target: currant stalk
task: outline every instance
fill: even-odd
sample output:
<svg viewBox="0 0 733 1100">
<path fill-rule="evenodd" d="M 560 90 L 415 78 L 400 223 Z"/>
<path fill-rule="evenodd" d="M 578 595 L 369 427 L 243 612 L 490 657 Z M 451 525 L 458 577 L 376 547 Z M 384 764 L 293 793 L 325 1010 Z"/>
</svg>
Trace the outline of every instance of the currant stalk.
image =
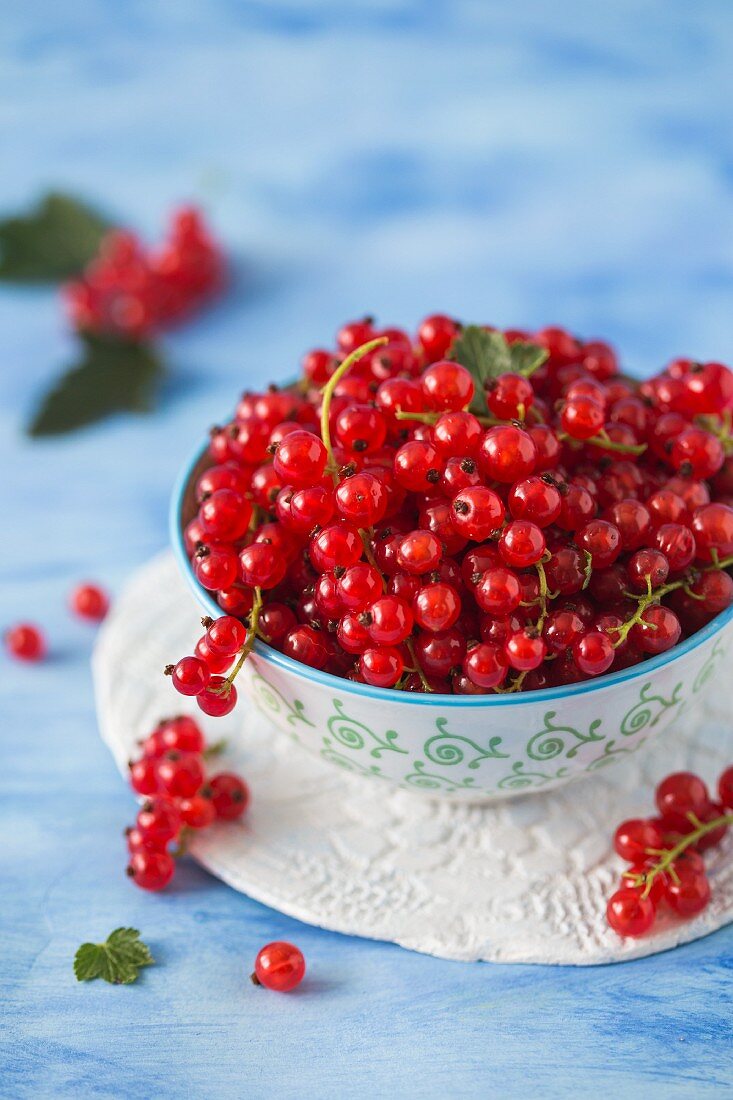
<svg viewBox="0 0 733 1100">
<path fill-rule="evenodd" d="M 254 590 L 254 597 L 252 609 L 249 617 L 250 629 L 244 645 L 241 650 L 236 663 L 223 682 L 218 688 L 212 689 L 214 694 L 228 695 L 237 676 L 253 648 L 257 633 L 259 618 L 262 607 L 262 590 L 257 586 Z"/>
<path fill-rule="evenodd" d="M 631 885 L 644 888 L 641 896 L 645 898 L 649 896 L 654 881 L 657 876 L 668 871 L 675 882 L 679 880 L 673 864 L 688 848 L 696 844 L 700 839 L 718 828 L 733 824 L 733 813 L 726 813 L 702 824 L 694 813 L 688 813 L 688 818 L 695 827 L 693 831 L 685 835 L 672 849 L 645 849 L 648 855 L 661 857 L 648 870 L 635 876 L 627 875 Z"/>
</svg>

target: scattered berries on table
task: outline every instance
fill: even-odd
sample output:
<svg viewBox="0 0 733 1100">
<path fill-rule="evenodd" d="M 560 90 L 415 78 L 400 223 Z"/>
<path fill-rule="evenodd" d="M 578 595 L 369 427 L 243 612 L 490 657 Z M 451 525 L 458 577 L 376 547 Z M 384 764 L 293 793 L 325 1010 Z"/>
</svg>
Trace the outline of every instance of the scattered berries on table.
<svg viewBox="0 0 733 1100">
<path fill-rule="evenodd" d="M 96 584 L 89 582 L 84 582 L 75 587 L 71 594 L 70 605 L 73 612 L 80 617 L 93 621 L 101 621 L 106 615 L 109 608 L 109 599 L 105 591 Z"/>
<path fill-rule="evenodd" d="M 47 650 L 46 642 L 43 632 L 35 625 L 28 623 L 19 623 L 9 628 L 4 635 L 4 641 L 7 652 L 15 659 L 27 662 L 36 662 L 42 660 Z"/>
<path fill-rule="evenodd" d="M 133 791 L 144 799 L 134 825 L 126 830 L 127 845 L 130 856 L 127 872 L 135 884 L 151 892 L 163 889 L 173 877 L 176 855 L 184 851 L 187 836 L 193 831 L 206 828 L 215 821 L 234 821 L 243 815 L 249 803 L 249 789 L 241 778 L 227 771 L 207 776 L 207 756 L 214 754 L 215 746 L 208 749 L 201 728 L 187 715 L 162 720 L 141 743 L 142 752 L 139 758 L 130 762 L 130 783 Z M 178 852 L 169 850 L 174 843 Z"/>
<path fill-rule="evenodd" d="M 469 325 L 436 313 L 421 323 L 415 335 L 365 318 L 342 325 L 333 348 L 318 348 L 306 354 L 299 384 L 244 393 L 230 422 L 210 430 L 209 467 L 199 475 L 184 537 L 194 574 L 221 607 L 220 618 L 203 620 L 205 632 L 193 652 L 167 668 L 175 687 L 212 716 L 229 713 L 237 700 L 234 681 L 257 638 L 305 665 L 373 686 L 419 692 L 482 694 L 562 687 L 632 666 L 666 652 L 733 603 L 733 373 L 723 364 L 679 360 L 641 384 L 620 374 L 614 351 L 602 341 L 584 341 L 555 326 L 530 334 Z"/>
<path fill-rule="evenodd" d="M 274 991 L 283 992 L 291 991 L 301 983 L 305 974 L 306 966 L 303 954 L 295 945 L 281 941 L 275 941 L 261 948 L 256 957 L 254 973 L 250 976 L 253 983 Z"/>
<path fill-rule="evenodd" d="M 690 772 L 673 773 L 662 780 L 656 788 L 655 799 L 658 817 L 646 819 L 630 819 L 619 825 L 614 836 L 614 847 L 618 855 L 631 865 L 623 872 L 619 889 L 609 899 L 606 912 L 609 926 L 622 937 L 642 936 L 653 927 L 658 912 L 666 911 L 677 917 L 691 917 L 703 911 L 710 900 L 711 890 L 701 853 L 719 844 L 733 821 L 733 765 L 721 774 L 718 784 L 718 802 L 713 799 L 702 779 Z"/>
</svg>

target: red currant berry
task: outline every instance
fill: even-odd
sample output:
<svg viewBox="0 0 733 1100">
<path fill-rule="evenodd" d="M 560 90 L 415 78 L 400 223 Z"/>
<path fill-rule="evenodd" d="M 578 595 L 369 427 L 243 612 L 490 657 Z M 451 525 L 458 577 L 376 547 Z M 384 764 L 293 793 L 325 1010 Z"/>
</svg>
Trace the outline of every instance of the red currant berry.
<svg viewBox="0 0 733 1100">
<path fill-rule="evenodd" d="M 40 629 L 31 624 L 23 623 L 12 627 L 6 632 L 4 638 L 5 646 L 9 654 L 19 660 L 30 662 L 40 661 L 46 655 L 46 642 Z"/>
<path fill-rule="evenodd" d="M 453 626 L 457 621 L 461 611 L 461 600 L 455 588 L 449 584 L 440 582 L 427 585 L 419 591 L 413 600 L 412 605 L 416 623 L 423 629 L 435 633 L 446 630 Z"/>
<path fill-rule="evenodd" d="M 474 645 L 468 649 L 463 664 L 463 670 L 465 674 L 474 684 L 485 689 L 498 687 L 505 680 L 509 665 L 506 654 L 498 646 L 483 642 Z"/>
<path fill-rule="evenodd" d="M 623 859 L 633 863 L 647 859 L 649 855 L 663 848 L 663 835 L 658 825 L 649 820 L 639 819 L 633 819 L 623 822 L 617 829 L 614 836 L 614 847 L 618 855 Z"/>
<path fill-rule="evenodd" d="M 345 569 L 359 561 L 363 552 L 363 545 L 358 530 L 350 524 L 344 523 L 327 526 L 312 537 L 309 546 L 309 553 L 313 566 L 322 573 L 341 567 Z"/>
<path fill-rule="evenodd" d="M 303 430 L 290 433 L 278 444 L 273 460 L 274 469 L 283 482 L 296 487 L 308 487 L 318 482 L 323 475 L 328 457 L 326 449 L 321 439 L 312 433 Z"/>
<path fill-rule="evenodd" d="M 725 457 L 723 446 L 715 436 L 701 428 L 689 427 L 674 439 L 669 458 L 675 470 L 686 476 L 690 476 L 703 480 L 710 478 L 719 471 L 723 464 Z"/>
<path fill-rule="evenodd" d="M 657 787 L 655 794 L 656 805 L 667 827 L 687 831 L 690 826 L 690 813 L 699 819 L 709 809 L 710 799 L 706 785 L 699 777 L 689 772 L 679 772 L 668 775 Z"/>
<path fill-rule="evenodd" d="M 719 798 L 724 807 L 733 811 L 733 765 L 724 771 L 719 778 L 718 787 Z"/>
<path fill-rule="evenodd" d="M 598 569 L 605 569 L 613 563 L 621 552 L 621 536 L 617 527 L 613 524 L 601 519 L 592 520 L 576 532 L 575 539 L 578 548 L 590 554 L 593 568 Z"/>
<path fill-rule="evenodd" d="M 650 897 L 643 897 L 639 888 L 625 887 L 613 894 L 608 903 L 606 913 L 608 922 L 611 928 L 621 936 L 628 937 L 638 937 L 649 931 L 653 925 L 656 913 L 655 907 Z"/>
<path fill-rule="evenodd" d="M 562 502 L 561 494 L 549 474 L 531 477 L 515 483 L 510 491 L 508 498 L 509 511 L 514 519 L 531 521 L 539 527 L 543 528 L 555 523 L 560 514 Z"/>
<path fill-rule="evenodd" d="M 473 379 L 469 371 L 459 363 L 448 360 L 443 360 L 433 364 L 423 373 L 420 381 L 423 394 L 428 406 L 433 409 L 443 411 L 459 411 L 469 405 L 474 395 L 474 386 Z"/>
<path fill-rule="evenodd" d="M 511 483 L 528 477 L 533 473 L 536 461 L 537 453 L 533 438 L 522 429 L 512 425 L 489 427 L 481 444 L 479 452 L 479 464 L 486 477 L 504 483 Z"/>
<path fill-rule="evenodd" d="M 237 558 L 233 551 L 224 547 L 201 546 L 196 549 L 194 560 L 194 571 L 197 579 L 204 588 L 213 591 L 231 587 L 238 578 Z"/>
<path fill-rule="evenodd" d="M 539 667 L 542 663 L 546 655 L 546 645 L 534 627 L 528 627 L 516 632 L 509 637 L 504 647 L 505 654 L 512 668 L 520 672 L 530 671 Z"/>
<path fill-rule="evenodd" d="M 707 562 L 715 560 L 715 556 L 721 560 L 733 554 L 733 508 L 721 503 L 712 503 L 699 508 L 695 513 L 691 524 L 696 546 L 696 555 L 699 560 Z"/>
<path fill-rule="evenodd" d="M 522 596 L 520 584 L 517 575 L 510 570 L 501 566 L 497 566 L 484 572 L 474 589 L 475 600 L 482 610 L 497 617 L 503 617 L 510 614 L 519 606 Z"/>
<path fill-rule="evenodd" d="M 406 601 L 398 596 L 387 595 L 375 601 L 367 613 L 365 623 L 371 640 L 377 645 L 395 646 L 406 640 L 413 628 L 413 613 Z"/>
<path fill-rule="evenodd" d="M 259 951 L 255 961 L 255 969 L 252 980 L 257 984 L 274 991 L 287 992 L 295 988 L 302 982 L 306 967 L 302 952 L 291 944 L 279 941 L 268 944 Z"/>
<path fill-rule="evenodd" d="M 157 891 L 163 889 L 172 879 L 175 869 L 175 862 L 173 858 L 168 852 L 145 849 L 140 849 L 132 853 L 127 870 L 127 874 L 139 888 L 151 891 Z"/>
<path fill-rule="evenodd" d="M 231 616 L 222 616 L 209 625 L 206 631 L 206 640 L 208 648 L 214 653 L 231 657 L 243 647 L 246 639 L 246 629 L 239 620 Z"/>
<path fill-rule="evenodd" d="M 282 650 L 285 655 L 300 663 L 318 669 L 325 668 L 328 658 L 328 650 L 322 633 L 310 625 L 300 625 L 287 633 L 283 642 Z"/>
<path fill-rule="evenodd" d="M 508 420 L 525 420 L 527 412 L 534 402 L 534 393 L 531 382 L 523 376 L 511 373 L 505 373 L 492 380 L 487 386 L 487 404 L 490 412 L 499 419 Z"/>
<path fill-rule="evenodd" d="M 243 537 L 249 526 L 252 515 L 252 504 L 247 498 L 230 489 L 222 488 L 210 494 L 200 505 L 198 516 L 201 527 L 207 539 L 223 542 L 233 542 Z"/>
<path fill-rule="evenodd" d="M 383 593 L 383 582 L 380 574 L 372 565 L 364 562 L 358 562 L 346 570 L 337 582 L 337 592 L 343 608 L 350 611 L 361 611 L 376 600 Z"/>
<path fill-rule="evenodd" d="M 661 551 L 652 549 L 642 549 L 633 554 L 627 565 L 627 570 L 629 585 L 634 591 L 647 592 L 650 586 L 653 591 L 666 583 L 669 572 L 669 561 Z"/>
<path fill-rule="evenodd" d="M 694 536 L 688 527 L 674 523 L 661 525 L 656 531 L 654 537 L 655 546 L 667 557 L 671 573 L 677 573 L 684 571 L 693 562 L 696 552 L 696 545 Z"/>
<path fill-rule="evenodd" d="M 404 661 L 400 650 L 394 647 L 385 646 L 380 648 L 367 648 L 360 657 L 358 664 L 359 671 L 365 683 L 375 686 L 385 688 L 394 687 L 401 677 L 404 669 Z"/>
<path fill-rule="evenodd" d="M 382 519 L 386 511 L 388 502 L 387 492 L 382 481 L 370 472 L 357 473 L 341 482 L 336 490 L 335 497 L 338 511 L 344 518 L 360 528 L 371 527 Z"/>
<path fill-rule="evenodd" d="M 435 362 L 446 355 L 459 331 L 459 326 L 457 322 L 445 315 L 436 314 L 428 317 L 420 324 L 418 331 L 418 339 L 428 362 Z"/>
<path fill-rule="evenodd" d="M 252 587 L 257 587 L 268 590 L 277 586 L 285 576 L 287 568 L 287 563 L 281 552 L 273 545 L 265 542 L 255 542 L 244 548 L 239 555 L 240 573 L 243 583 Z"/>
<path fill-rule="evenodd" d="M 70 604 L 72 611 L 80 617 L 94 621 L 100 621 L 106 616 L 109 606 L 109 600 L 107 594 L 97 585 L 88 582 L 78 585 L 71 594 Z"/>
<path fill-rule="evenodd" d="M 145 757 L 135 762 L 130 762 L 130 784 L 136 793 L 146 796 L 154 794 L 158 788 L 156 765 L 154 760 Z"/>
<path fill-rule="evenodd" d="M 223 772 L 213 776 L 208 782 L 209 796 L 214 808 L 216 817 L 220 820 L 232 821 L 241 817 L 249 805 L 250 797 L 249 789 L 242 779 L 235 774 Z"/>
<path fill-rule="evenodd" d="M 174 689 L 184 696 L 195 696 L 199 694 L 206 688 L 211 676 L 210 670 L 203 660 L 197 657 L 190 656 L 182 658 L 175 666 L 168 666 L 165 672 L 170 673 Z"/>
<path fill-rule="evenodd" d="M 605 418 L 605 410 L 603 405 L 591 397 L 583 396 L 578 396 L 567 402 L 562 410 L 561 419 L 561 425 L 564 432 L 573 439 L 585 441 L 598 434 L 604 426 Z"/>
<path fill-rule="evenodd" d="M 397 562 L 400 568 L 409 574 L 420 575 L 430 572 L 436 569 L 443 555 L 442 543 L 432 532 L 423 530 L 415 530 L 403 536 L 397 552 Z"/>
<path fill-rule="evenodd" d="M 671 875 L 666 885 L 665 899 L 670 908 L 680 917 L 690 917 L 699 913 L 706 908 L 710 900 L 711 893 L 709 881 L 704 871 L 691 870 L 675 864 L 675 875 Z"/>
<path fill-rule="evenodd" d="M 136 826 L 142 836 L 146 839 L 162 846 L 175 839 L 179 834 L 181 827 L 181 821 L 180 814 L 175 804 L 171 799 L 163 797 L 156 797 L 144 803 L 137 815 Z"/>
<path fill-rule="evenodd" d="M 427 492 L 439 482 L 442 474 L 443 460 L 434 446 L 423 440 L 416 439 L 406 443 L 397 450 L 394 457 L 394 475 L 398 484 L 408 491 L 417 492 Z"/>
<path fill-rule="evenodd" d="M 504 529 L 498 543 L 499 554 L 506 565 L 518 569 L 530 567 L 538 562 L 544 554 L 546 545 L 542 529 L 532 522 L 527 520 L 513 520 Z"/>
<path fill-rule="evenodd" d="M 613 662 L 615 652 L 609 636 L 599 631 L 590 631 L 573 644 L 573 658 L 579 670 L 589 676 L 599 676 L 608 670 Z"/>
<path fill-rule="evenodd" d="M 477 542 L 485 540 L 496 530 L 501 527 L 505 514 L 503 503 L 500 498 L 493 490 L 482 485 L 476 485 L 462 490 L 452 499 L 450 517 L 451 523 L 457 532 L 466 538 Z"/>
<path fill-rule="evenodd" d="M 204 691 L 196 697 L 197 704 L 203 712 L 212 717 L 222 717 L 230 713 L 236 705 L 237 699 L 237 690 L 234 684 L 228 684 L 224 677 L 218 676 L 212 676 L 208 686 Z"/>
<path fill-rule="evenodd" d="M 181 753 L 175 750 L 170 750 L 157 762 L 157 776 L 159 788 L 169 796 L 175 798 L 193 797 L 203 784 L 205 776 L 200 757 L 192 753 Z"/>
<path fill-rule="evenodd" d="M 188 798 L 181 799 L 179 803 L 179 810 L 183 824 L 191 828 L 200 829 L 210 826 L 216 818 L 216 813 L 211 798 L 200 793 Z"/>
</svg>

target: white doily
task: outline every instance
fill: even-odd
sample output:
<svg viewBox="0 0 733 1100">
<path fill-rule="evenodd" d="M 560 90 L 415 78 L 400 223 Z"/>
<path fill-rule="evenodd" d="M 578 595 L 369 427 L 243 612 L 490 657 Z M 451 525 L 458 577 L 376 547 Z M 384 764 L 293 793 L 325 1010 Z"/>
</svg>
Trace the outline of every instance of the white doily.
<svg viewBox="0 0 733 1100">
<path fill-rule="evenodd" d="M 229 738 L 222 764 L 244 775 L 253 791 L 252 806 L 243 824 L 215 827 L 196 838 L 191 850 L 196 859 L 234 888 L 297 919 L 335 931 L 391 941 L 417 951 L 451 959 L 533 963 L 596 964 L 648 955 L 703 936 L 733 919 L 733 835 L 707 857 L 714 894 L 707 911 L 693 921 L 667 922 L 642 940 L 622 940 L 607 928 L 603 910 L 623 865 L 610 850 L 610 833 L 621 819 L 651 813 L 654 784 L 668 772 L 691 768 L 710 781 L 733 759 L 733 726 L 725 694 L 713 686 L 701 708 L 626 762 L 556 792 L 540 793 L 486 807 L 436 802 L 347 774 L 295 748 L 241 697 L 234 715 L 204 722 L 210 739 Z M 197 609 L 169 554 L 154 559 L 131 579 L 100 633 L 93 661 L 100 729 L 122 772 L 137 743 L 162 716 L 185 708 L 160 669 L 190 650 L 200 632 Z"/>
</svg>

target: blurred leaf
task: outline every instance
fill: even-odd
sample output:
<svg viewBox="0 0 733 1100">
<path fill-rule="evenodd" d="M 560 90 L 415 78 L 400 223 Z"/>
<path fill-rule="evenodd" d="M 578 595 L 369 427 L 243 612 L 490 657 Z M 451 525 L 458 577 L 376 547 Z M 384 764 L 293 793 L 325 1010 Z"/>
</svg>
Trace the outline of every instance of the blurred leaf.
<svg viewBox="0 0 733 1100">
<path fill-rule="evenodd" d="M 51 192 L 27 215 L 12 217 L 0 221 L 0 280 L 22 282 L 56 282 L 79 274 L 97 252 L 102 238 L 111 227 L 97 212 L 70 196 Z"/>
<path fill-rule="evenodd" d="M 157 385 L 164 372 L 162 361 L 151 346 L 108 336 L 82 334 L 83 352 L 80 362 L 64 373 L 43 399 L 27 430 L 31 436 L 43 436 L 66 433 L 118 411 L 144 412 L 151 410 Z"/>
</svg>

